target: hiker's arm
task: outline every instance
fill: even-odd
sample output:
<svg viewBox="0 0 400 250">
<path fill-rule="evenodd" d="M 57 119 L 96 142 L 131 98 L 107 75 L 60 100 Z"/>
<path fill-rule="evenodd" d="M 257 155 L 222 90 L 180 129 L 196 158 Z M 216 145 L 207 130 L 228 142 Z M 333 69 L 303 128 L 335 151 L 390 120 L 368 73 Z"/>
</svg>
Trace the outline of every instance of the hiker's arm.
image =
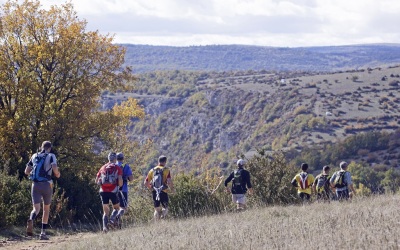
<svg viewBox="0 0 400 250">
<path fill-rule="evenodd" d="M 169 188 L 170 188 L 172 192 L 175 192 L 174 185 L 172 179 L 173 178 L 168 178 L 167 180 L 167 184 Z"/>
<path fill-rule="evenodd" d="M 121 187 L 122 187 L 123 183 L 122 175 L 118 175 L 118 186 Z"/>
<path fill-rule="evenodd" d="M 314 186 L 315 180 L 317 179 L 314 178 L 312 182 L 313 184 L 311 186 L 311 194 L 314 195 L 316 194 L 316 186 Z"/>
<path fill-rule="evenodd" d="M 352 183 L 351 185 L 350 183 L 349 188 L 352 192 L 354 194 L 356 194 L 356 191 Z"/>
<path fill-rule="evenodd" d="M 228 185 L 229 182 L 233 179 L 234 175 L 233 171 L 227 178 L 224 183 L 225 188 L 228 190 L 229 190 L 227 185 Z"/>
<path fill-rule="evenodd" d="M 144 185 L 150 190 L 152 189 L 151 184 L 150 186 L 149 176 L 148 174 L 144 181 Z"/>
<path fill-rule="evenodd" d="M 247 180 L 246 184 L 248 189 L 248 193 L 251 195 L 253 194 L 253 190 L 250 178 L 250 173 L 246 172 L 248 173 Z"/>
<path fill-rule="evenodd" d="M 291 182 L 292 186 L 296 187 L 297 189 L 298 185 L 296 178 L 297 177 L 293 178 L 293 180 Z"/>
<path fill-rule="evenodd" d="M 30 175 L 31 171 L 32 171 L 32 167 L 27 164 L 24 172 L 25 172 L 26 175 Z"/>
<path fill-rule="evenodd" d="M 316 187 L 315 183 L 314 183 L 311 188 L 312 189 L 312 193 L 314 194 L 318 193 L 316 191 Z"/>
<path fill-rule="evenodd" d="M 53 164 L 52 167 L 54 175 L 56 178 L 60 178 L 61 175 L 58 167 L 56 164 Z"/>
<path fill-rule="evenodd" d="M 127 178 L 128 181 L 133 181 L 134 177 L 133 179 L 133 175 L 129 175 Z"/>
<path fill-rule="evenodd" d="M 347 177 L 346 183 L 348 184 L 348 188 L 352 191 L 353 194 L 356 194 L 355 188 L 354 188 L 351 176 L 349 172 L 344 173 L 348 175 L 344 177 Z"/>
<path fill-rule="evenodd" d="M 335 188 L 334 181 L 336 177 L 335 173 L 334 176 L 333 174 L 329 181 L 330 186 L 333 192 L 334 190 L 335 192 Z"/>
<path fill-rule="evenodd" d="M 31 171 L 32 171 L 33 167 L 32 159 L 30 159 L 30 160 L 26 165 L 25 171 L 24 171 L 26 175 L 30 175 Z"/>
</svg>

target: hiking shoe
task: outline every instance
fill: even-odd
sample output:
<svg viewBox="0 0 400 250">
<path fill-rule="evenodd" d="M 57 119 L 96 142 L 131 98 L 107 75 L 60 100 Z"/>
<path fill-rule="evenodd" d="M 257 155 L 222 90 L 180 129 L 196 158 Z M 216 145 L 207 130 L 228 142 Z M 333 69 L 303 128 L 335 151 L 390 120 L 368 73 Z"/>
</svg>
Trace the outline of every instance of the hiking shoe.
<svg viewBox="0 0 400 250">
<path fill-rule="evenodd" d="M 49 237 L 45 234 L 41 233 L 39 237 L 39 240 L 49 240 Z"/>
<path fill-rule="evenodd" d="M 120 218 L 117 217 L 114 222 L 114 228 L 117 229 L 121 229 L 121 222 Z"/>
<path fill-rule="evenodd" d="M 33 236 L 33 221 L 29 219 L 27 222 L 26 232 L 27 236 Z"/>
<path fill-rule="evenodd" d="M 103 228 L 102 232 L 105 233 L 109 232 L 108 231 L 108 229 L 107 228 Z"/>
<path fill-rule="evenodd" d="M 112 220 L 110 220 L 107 226 L 109 229 L 114 229 L 115 227 L 115 222 Z"/>
</svg>

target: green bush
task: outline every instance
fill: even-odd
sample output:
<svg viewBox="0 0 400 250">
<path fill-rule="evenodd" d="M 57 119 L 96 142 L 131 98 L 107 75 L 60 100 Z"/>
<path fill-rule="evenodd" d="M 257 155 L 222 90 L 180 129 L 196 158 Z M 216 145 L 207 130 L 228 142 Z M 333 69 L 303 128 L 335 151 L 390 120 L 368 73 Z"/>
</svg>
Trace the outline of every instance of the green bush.
<svg viewBox="0 0 400 250">
<path fill-rule="evenodd" d="M 291 181 L 297 172 L 296 168 L 288 164 L 284 156 L 281 152 L 274 153 L 270 155 L 264 150 L 258 150 L 258 154 L 254 155 L 248 162 L 247 167 L 251 175 L 255 196 L 254 198 L 256 202 L 262 205 L 290 204 L 296 201 L 296 190 L 291 186 Z"/>
<path fill-rule="evenodd" d="M 26 221 L 32 208 L 30 190 L 30 181 L 26 180 L 20 181 L 17 176 L 10 176 L 1 171 L 0 174 L 0 228 L 3 228 L 7 226 L 20 224 Z"/>
<path fill-rule="evenodd" d="M 84 224 L 89 224 L 96 223 L 101 217 L 101 203 L 97 191 L 90 182 L 89 178 L 78 177 L 74 174 L 64 170 L 62 178 L 55 183 L 54 190 L 49 219 L 49 225 L 65 228 L 76 222 L 80 222 Z M 32 209 L 31 196 L 31 181 L 26 178 L 19 180 L 17 176 L 10 176 L 0 172 L 0 214 L 5 215 L 0 217 L 0 228 L 7 227 L 13 225 L 25 225 L 27 219 Z M 41 215 L 37 217 L 37 224 L 41 219 Z M 40 215 L 43 210 L 41 209 Z"/>
<path fill-rule="evenodd" d="M 184 217 L 206 215 L 219 213 L 225 210 L 229 203 L 229 197 L 225 194 L 224 194 L 222 186 L 223 177 L 216 175 L 209 175 L 209 171 L 196 176 L 193 174 L 186 174 L 182 173 L 175 176 L 174 181 L 176 192 L 170 196 L 170 211 L 172 216 L 177 217 Z"/>
</svg>

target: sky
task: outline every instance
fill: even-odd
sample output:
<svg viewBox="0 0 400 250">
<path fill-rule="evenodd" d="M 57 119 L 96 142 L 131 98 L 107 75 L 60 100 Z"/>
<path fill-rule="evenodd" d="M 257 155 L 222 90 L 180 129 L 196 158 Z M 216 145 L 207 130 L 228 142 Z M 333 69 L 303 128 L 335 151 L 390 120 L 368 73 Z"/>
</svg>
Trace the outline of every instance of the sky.
<svg viewBox="0 0 400 250">
<path fill-rule="evenodd" d="M 97 30 L 103 34 L 115 34 L 115 43 L 122 43 L 178 46 L 236 44 L 287 47 L 319 46 L 382 43 L 400 43 L 400 0 L 394 0 L 236 0 L 71 0 L 80 19 L 84 19 L 88 22 L 87 30 Z M 40 0 L 44 7 L 54 4 L 58 5 L 66 2 L 59 0 Z"/>
</svg>

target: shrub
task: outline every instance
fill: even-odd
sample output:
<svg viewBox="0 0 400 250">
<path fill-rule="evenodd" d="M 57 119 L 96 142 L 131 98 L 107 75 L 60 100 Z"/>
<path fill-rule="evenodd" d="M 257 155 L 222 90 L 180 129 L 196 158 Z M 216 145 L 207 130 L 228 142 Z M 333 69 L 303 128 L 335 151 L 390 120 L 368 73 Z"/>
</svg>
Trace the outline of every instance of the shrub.
<svg viewBox="0 0 400 250">
<path fill-rule="evenodd" d="M 0 173 L 0 215 L 0 228 L 3 228 L 7 226 L 20 224 L 26 221 L 32 208 L 30 190 L 30 181 L 26 180 L 20 181 L 17 176 L 10 176 L 2 171 Z"/>
<path fill-rule="evenodd" d="M 0 175 L 0 214 L 5 215 L 0 217 L 0 228 L 7 227 L 13 225 L 24 225 L 32 209 L 31 196 L 31 181 L 25 178 L 19 180 L 17 176 L 10 176 L 1 172 Z M 64 198 L 64 195 L 56 184 L 54 190 L 49 219 L 49 224 L 59 226 L 61 221 L 64 220 L 72 219 L 71 216 L 67 216 L 70 211 L 67 207 L 68 200 Z M 41 221 L 41 216 L 37 216 L 37 221 Z"/>
<path fill-rule="evenodd" d="M 285 204 L 290 204 L 296 200 L 296 193 L 290 182 L 297 172 L 296 168 L 288 164 L 284 156 L 281 152 L 270 155 L 263 149 L 259 149 L 256 154 L 248 161 L 247 168 L 251 174 L 255 197 L 255 202 L 266 205 Z"/>
<path fill-rule="evenodd" d="M 174 184 L 176 193 L 170 196 L 170 200 L 171 200 L 169 208 L 172 216 L 177 217 L 184 217 L 215 214 L 224 211 L 230 203 L 230 197 L 224 193 L 223 184 L 224 178 L 220 175 L 216 169 L 212 169 L 203 172 L 198 175 L 194 173 L 189 174 L 181 173 L 174 177 Z"/>
</svg>

